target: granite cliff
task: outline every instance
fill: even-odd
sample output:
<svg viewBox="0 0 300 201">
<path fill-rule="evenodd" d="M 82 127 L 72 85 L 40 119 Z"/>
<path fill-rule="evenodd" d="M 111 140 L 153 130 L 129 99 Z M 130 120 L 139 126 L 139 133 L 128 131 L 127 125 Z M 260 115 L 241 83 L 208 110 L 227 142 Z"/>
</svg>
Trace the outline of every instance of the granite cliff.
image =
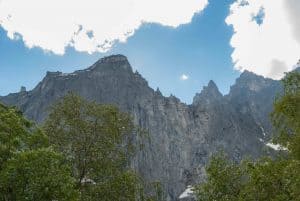
<svg viewBox="0 0 300 201">
<path fill-rule="evenodd" d="M 202 180 L 204 176 L 204 166 L 212 154 L 219 150 L 224 150 L 235 160 L 239 160 L 244 156 L 257 157 L 273 151 L 265 145 L 270 139 L 272 127 L 269 121 L 269 116 L 275 96 L 281 89 L 280 82 L 264 78 L 247 71 L 241 74 L 232 87 L 228 95 L 223 96 L 219 91 L 215 83 L 211 80 L 205 88 L 194 97 L 193 103 L 189 105 L 183 103 L 175 96 L 165 97 L 157 89 L 156 91 L 149 87 L 147 81 L 137 72 L 133 71 L 126 57 L 121 55 L 115 55 L 103 58 L 87 69 L 68 74 L 57 72 L 48 72 L 43 80 L 32 91 L 27 91 L 23 88 L 19 93 L 10 94 L 4 97 L 0 97 L 1 102 L 19 107 L 29 119 L 41 123 L 47 117 L 48 109 L 55 101 L 70 91 L 74 91 L 89 100 L 94 100 L 100 103 L 107 103 L 116 105 L 122 110 L 131 114 L 136 124 L 147 131 L 149 136 L 143 140 L 144 148 L 140 150 L 131 165 L 148 181 L 159 181 L 163 184 L 164 192 L 168 201 L 173 201 L 177 200 L 186 187 Z"/>
</svg>

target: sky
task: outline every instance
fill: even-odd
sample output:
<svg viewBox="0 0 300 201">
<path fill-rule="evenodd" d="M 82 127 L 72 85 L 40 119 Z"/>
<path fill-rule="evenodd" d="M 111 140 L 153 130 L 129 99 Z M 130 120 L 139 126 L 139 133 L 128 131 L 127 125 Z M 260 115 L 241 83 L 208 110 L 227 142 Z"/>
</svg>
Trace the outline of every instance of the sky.
<svg viewBox="0 0 300 201">
<path fill-rule="evenodd" d="M 275 79 L 280 79 L 286 71 L 292 70 L 300 57 L 300 21 L 298 15 L 300 8 L 300 0 L 163 0 L 79 0 L 75 1 L 67 0 L 0 0 L 0 96 L 13 92 L 18 92 L 21 86 L 25 86 L 29 90 L 33 89 L 45 75 L 47 71 L 55 71 L 70 72 L 88 67 L 102 57 L 113 54 L 122 54 L 126 56 L 134 69 L 141 73 L 147 80 L 152 88 L 158 88 L 166 96 L 173 94 L 186 103 L 191 103 L 193 98 L 210 80 L 214 80 L 222 93 L 226 94 L 242 71 L 247 70 L 263 76 Z"/>
</svg>

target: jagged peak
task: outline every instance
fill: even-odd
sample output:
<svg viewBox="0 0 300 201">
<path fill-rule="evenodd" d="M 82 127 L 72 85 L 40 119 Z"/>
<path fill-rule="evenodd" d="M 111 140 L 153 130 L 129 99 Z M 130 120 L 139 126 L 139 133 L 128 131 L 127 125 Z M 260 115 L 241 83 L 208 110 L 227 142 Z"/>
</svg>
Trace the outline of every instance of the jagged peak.
<svg viewBox="0 0 300 201">
<path fill-rule="evenodd" d="M 217 91 L 219 92 L 218 88 L 214 81 L 212 80 L 210 80 L 206 88 L 205 86 L 204 89 L 212 90 Z"/>
<path fill-rule="evenodd" d="M 276 81 L 270 78 L 266 77 L 265 77 L 261 75 L 259 75 L 251 71 L 245 70 L 244 70 L 237 79 L 238 80 L 244 79 L 251 80 L 263 80 Z"/>
<path fill-rule="evenodd" d="M 203 101 L 204 99 L 207 103 L 207 100 L 218 100 L 224 96 L 222 95 L 214 81 L 210 80 L 207 86 L 204 86 L 201 92 L 196 94 L 193 100 L 193 104 L 196 104 Z"/>
<path fill-rule="evenodd" d="M 200 94 L 209 94 L 214 96 L 218 96 L 221 95 L 222 97 L 222 95 L 219 90 L 217 86 L 213 80 L 210 80 L 207 86 L 204 86 Z"/>
<path fill-rule="evenodd" d="M 253 73 L 253 72 L 248 70 L 244 70 L 241 74 L 242 75 L 255 75 L 255 73 Z"/>
<path fill-rule="evenodd" d="M 241 74 L 238 79 L 241 78 L 263 78 L 263 76 L 258 75 L 251 71 L 245 70 L 241 73 Z"/>
<path fill-rule="evenodd" d="M 241 88 L 247 89 L 251 91 L 259 91 L 262 89 L 275 83 L 276 81 L 272 79 L 263 77 L 264 76 L 258 75 L 248 70 L 244 70 L 238 78 L 236 79 L 235 84 L 230 87 L 230 90 L 229 95 L 235 90 Z"/>
</svg>

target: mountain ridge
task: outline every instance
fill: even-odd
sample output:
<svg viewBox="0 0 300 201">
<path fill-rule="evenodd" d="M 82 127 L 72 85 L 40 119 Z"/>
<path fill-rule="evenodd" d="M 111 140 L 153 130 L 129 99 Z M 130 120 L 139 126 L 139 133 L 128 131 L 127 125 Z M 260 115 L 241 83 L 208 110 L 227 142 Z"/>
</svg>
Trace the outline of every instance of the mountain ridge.
<svg viewBox="0 0 300 201">
<path fill-rule="evenodd" d="M 268 154 L 272 152 L 265 144 L 271 137 L 272 129 L 268 116 L 271 110 L 276 93 L 280 92 L 280 82 L 261 77 L 249 72 L 242 73 L 227 95 L 222 95 L 212 80 L 203 88 L 201 92 L 196 94 L 192 104 L 185 104 L 172 94 L 168 97 L 162 95 L 159 89 L 155 90 L 148 86 L 148 82 L 137 71 L 133 72 L 131 65 L 124 55 L 113 55 L 99 60 L 89 67 L 85 69 L 66 74 L 59 72 L 48 72 L 43 79 L 33 90 L 10 94 L 0 98 L 5 104 L 19 107 L 29 119 L 42 123 L 47 116 L 49 107 L 57 100 L 70 91 L 74 91 L 88 100 L 116 105 L 122 110 L 131 114 L 135 124 L 149 133 L 149 139 L 136 139 L 143 140 L 144 149 L 139 151 L 132 161 L 132 167 L 136 170 L 149 182 L 158 181 L 162 182 L 167 201 L 176 201 L 181 193 L 185 190 L 188 185 L 192 185 L 204 179 L 205 175 L 204 167 L 210 156 L 218 151 L 223 150 L 232 158 L 237 161 L 248 155 L 256 158 L 264 154 Z"/>
</svg>

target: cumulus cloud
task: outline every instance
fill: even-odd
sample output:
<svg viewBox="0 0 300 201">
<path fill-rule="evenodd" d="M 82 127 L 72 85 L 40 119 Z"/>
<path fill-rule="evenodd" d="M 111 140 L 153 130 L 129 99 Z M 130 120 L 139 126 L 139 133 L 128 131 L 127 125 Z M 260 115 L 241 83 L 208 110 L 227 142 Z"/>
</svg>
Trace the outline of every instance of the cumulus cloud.
<svg viewBox="0 0 300 201">
<path fill-rule="evenodd" d="M 298 0 L 286 0 L 284 1 L 285 5 L 286 10 L 287 8 L 287 13 L 290 21 L 292 24 L 292 30 L 294 34 L 294 36 L 298 42 L 299 44 L 300 42 L 300 19 L 299 15 L 300 9 L 300 1 Z"/>
<path fill-rule="evenodd" d="M 276 79 L 280 79 L 286 71 L 292 70 L 300 57 L 300 20 L 299 16 L 300 4 L 300 0 L 236 0 L 231 6 L 229 15 L 226 20 L 227 25 L 232 25 L 234 32 L 230 42 L 234 50 L 232 54 L 232 59 L 235 64 L 235 68 L 241 71 L 248 70 L 264 76 Z"/>
<path fill-rule="evenodd" d="M 180 76 L 180 80 L 185 81 L 189 79 L 189 76 L 185 74 L 183 74 Z"/>
<path fill-rule="evenodd" d="M 208 3 L 208 0 L 109 0 L 0 0 L 0 26 L 7 30 L 9 38 L 14 39 L 20 35 L 28 47 L 39 47 L 57 54 L 63 54 L 66 46 L 73 46 L 77 51 L 96 52 L 104 52 L 110 49 L 116 41 L 125 42 L 129 36 L 133 35 L 135 31 L 140 27 L 142 23 L 158 23 L 165 26 L 176 27 L 182 24 L 189 23 L 195 13 L 202 11 Z"/>
</svg>

